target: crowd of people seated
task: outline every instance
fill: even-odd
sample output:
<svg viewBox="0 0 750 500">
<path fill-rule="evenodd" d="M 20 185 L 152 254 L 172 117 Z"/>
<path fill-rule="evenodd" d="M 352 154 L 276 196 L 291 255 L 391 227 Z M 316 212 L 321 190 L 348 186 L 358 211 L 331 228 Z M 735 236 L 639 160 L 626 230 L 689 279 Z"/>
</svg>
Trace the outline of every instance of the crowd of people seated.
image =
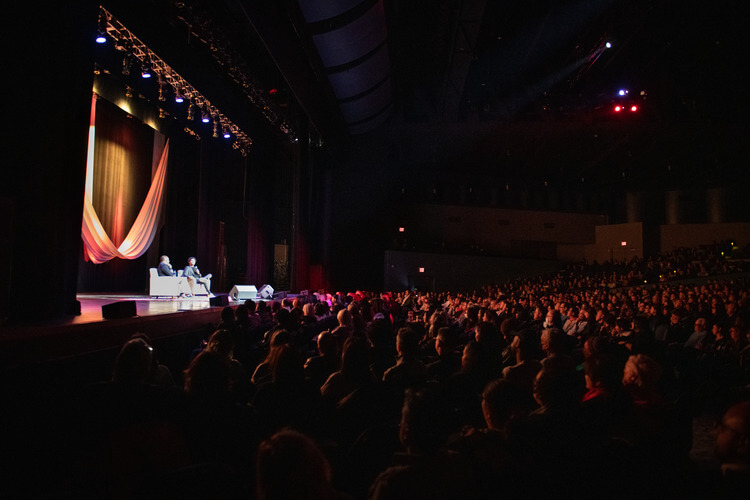
<svg viewBox="0 0 750 500">
<path fill-rule="evenodd" d="M 555 275 L 488 286 L 472 292 L 322 293 L 224 308 L 214 333 L 198 346 L 186 348 L 184 373 L 172 373 L 160 363 L 149 339 L 140 334 L 126 342 L 114 363 L 112 379 L 79 389 L 61 405 L 65 431 L 59 434 L 61 489 L 76 495 L 127 498 L 534 498 L 549 494 L 556 498 L 707 497 L 732 496 L 750 484 L 750 410 L 744 400 L 750 400 L 750 279 L 733 274 L 744 270 L 741 263 L 727 263 L 708 250 L 685 249 L 652 259 L 569 267 Z M 693 417 L 703 410 L 725 415 L 719 423 L 717 453 L 723 471 L 702 470 L 689 460 Z M 704 278 L 697 282 L 675 281 L 675 276 Z M 649 280 L 648 273 L 669 278 Z"/>
</svg>

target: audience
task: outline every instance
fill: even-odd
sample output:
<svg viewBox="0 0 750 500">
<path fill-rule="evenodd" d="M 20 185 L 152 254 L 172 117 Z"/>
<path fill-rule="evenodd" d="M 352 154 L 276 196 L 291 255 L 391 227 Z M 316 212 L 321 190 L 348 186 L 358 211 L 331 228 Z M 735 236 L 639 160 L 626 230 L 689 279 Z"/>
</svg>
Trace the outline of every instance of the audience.
<svg viewBox="0 0 750 500">
<path fill-rule="evenodd" d="M 435 498 L 679 496 L 700 480 L 680 481 L 688 472 L 692 416 L 734 400 L 717 427 L 716 456 L 723 464 L 716 492 L 736 495 L 748 486 L 750 399 L 750 279 L 719 275 L 746 269 L 744 264 L 721 259 L 713 246 L 700 249 L 681 249 L 651 258 L 617 262 L 570 265 L 552 275 L 486 286 L 472 292 L 318 293 L 278 302 L 252 301 L 222 310 L 219 326 L 196 353 L 180 353 L 186 365 L 173 367 L 184 382 L 180 388 L 167 367 L 158 362 L 151 342 L 144 334 L 131 337 L 114 360 L 111 380 L 82 389 L 66 410 L 64 422 L 75 422 L 64 442 L 81 444 L 62 455 L 72 459 L 65 471 L 84 466 L 64 486 L 72 492 L 105 497 L 141 497 L 147 485 L 164 498 L 178 476 L 183 485 L 194 484 L 189 476 L 210 478 L 214 489 L 204 497 L 255 496 L 259 498 Z"/>
</svg>

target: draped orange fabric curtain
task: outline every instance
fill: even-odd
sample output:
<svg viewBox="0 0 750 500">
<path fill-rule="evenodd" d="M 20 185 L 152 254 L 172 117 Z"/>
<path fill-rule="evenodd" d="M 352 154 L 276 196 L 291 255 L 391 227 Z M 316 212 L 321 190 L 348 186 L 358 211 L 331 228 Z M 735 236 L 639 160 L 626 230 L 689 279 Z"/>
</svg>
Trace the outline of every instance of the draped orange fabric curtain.
<svg viewBox="0 0 750 500">
<path fill-rule="evenodd" d="M 144 202 L 139 209 L 132 193 L 136 191 L 139 179 L 137 163 L 143 161 L 128 147 L 128 140 L 133 140 L 127 133 L 118 141 L 97 142 L 95 130 L 97 99 L 96 95 L 92 96 L 82 230 L 84 246 L 84 258 L 96 264 L 104 263 L 116 257 L 123 259 L 135 259 L 144 254 L 151 244 L 158 229 L 165 193 L 169 140 L 165 143 L 160 153 L 155 153 L 150 186 Z M 137 209 L 135 220 L 128 229 L 126 221 L 130 220 Z M 108 221 L 109 234 L 101 220 Z M 93 207 L 96 199 L 98 210 Z"/>
</svg>

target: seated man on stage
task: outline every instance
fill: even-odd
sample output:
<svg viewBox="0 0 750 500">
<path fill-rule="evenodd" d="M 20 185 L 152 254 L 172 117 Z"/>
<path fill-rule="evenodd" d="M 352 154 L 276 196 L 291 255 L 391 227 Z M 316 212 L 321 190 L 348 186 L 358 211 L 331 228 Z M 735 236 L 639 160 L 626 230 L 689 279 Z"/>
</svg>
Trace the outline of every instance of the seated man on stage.
<svg viewBox="0 0 750 500">
<path fill-rule="evenodd" d="M 160 258 L 160 262 L 157 268 L 158 276 L 177 276 L 177 273 L 173 269 L 170 263 L 169 257 L 163 254 Z"/>
<path fill-rule="evenodd" d="M 207 296 L 211 296 L 210 287 L 210 283 L 211 273 L 203 277 L 196 265 L 196 258 L 191 256 L 188 260 L 188 264 L 184 269 L 183 276 L 187 278 L 192 295 L 195 295 L 194 287 L 196 282 L 205 288 Z"/>
</svg>

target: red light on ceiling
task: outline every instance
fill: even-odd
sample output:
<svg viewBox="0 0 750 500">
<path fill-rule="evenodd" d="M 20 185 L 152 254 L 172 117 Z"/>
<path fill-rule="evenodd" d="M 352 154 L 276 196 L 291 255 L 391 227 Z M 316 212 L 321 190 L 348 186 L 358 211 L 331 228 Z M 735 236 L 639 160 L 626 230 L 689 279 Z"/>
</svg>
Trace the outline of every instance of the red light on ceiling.
<svg viewBox="0 0 750 500">
<path fill-rule="evenodd" d="M 405 228 L 404 227 L 400 227 L 399 226 L 398 231 L 402 233 L 405 232 Z"/>
<path fill-rule="evenodd" d="M 627 242 L 625 241 L 621 241 L 621 246 L 627 246 Z"/>
<path fill-rule="evenodd" d="M 425 272 L 425 268 L 424 267 L 420 267 L 419 270 L 420 273 L 424 273 Z"/>
<path fill-rule="evenodd" d="M 636 112 L 638 109 L 639 108 L 635 105 L 633 105 L 632 107 L 631 105 L 630 111 L 632 112 Z"/>
<path fill-rule="evenodd" d="M 614 111 L 616 112 L 620 112 L 623 108 L 620 106 L 618 105 L 614 107 Z"/>
<path fill-rule="evenodd" d="M 277 94 L 278 90 L 276 88 L 272 88 L 269 90 L 269 94 L 272 95 L 273 95 Z"/>
</svg>

